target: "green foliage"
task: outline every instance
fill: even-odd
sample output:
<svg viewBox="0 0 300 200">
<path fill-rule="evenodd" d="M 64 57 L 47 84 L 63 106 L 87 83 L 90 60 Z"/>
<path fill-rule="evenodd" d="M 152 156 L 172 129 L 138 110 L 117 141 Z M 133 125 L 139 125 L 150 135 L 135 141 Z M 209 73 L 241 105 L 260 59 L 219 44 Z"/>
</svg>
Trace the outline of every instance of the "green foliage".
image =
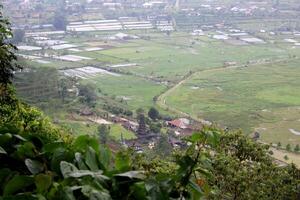
<svg viewBox="0 0 300 200">
<path fill-rule="evenodd" d="M 286 145 L 286 150 L 289 151 L 291 151 L 291 145 L 289 144 Z"/>
<path fill-rule="evenodd" d="M 58 30 L 62 30 L 65 31 L 66 29 L 67 24 L 67 20 L 65 15 L 66 14 L 60 11 L 58 12 L 56 12 L 54 16 L 53 22 L 53 26 Z"/>
<path fill-rule="evenodd" d="M 281 142 L 278 142 L 277 144 L 277 148 L 281 148 L 282 145 Z"/>
<path fill-rule="evenodd" d="M 160 123 L 151 123 L 150 126 L 150 131 L 154 133 L 160 133 L 162 126 Z"/>
<path fill-rule="evenodd" d="M 95 88 L 91 85 L 80 85 L 78 86 L 79 92 L 79 97 L 81 97 L 82 103 L 84 103 L 90 107 L 94 107 L 96 103 L 96 100 L 97 96 L 95 90 Z"/>
<path fill-rule="evenodd" d="M 139 114 L 137 118 L 138 118 L 138 124 L 139 124 L 137 132 L 138 134 L 143 135 L 147 133 L 146 121 L 145 116 L 144 114 Z"/>
<path fill-rule="evenodd" d="M 161 136 L 156 145 L 155 146 L 154 150 L 156 154 L 162 156 L 162 157 L 166 157 L 171 155 L 172 151 L 173 148 L 169 142 L 168 137 L 166 134 L 161 134 Z"/>
<path fill-rule="evenodd" d="M 98 134 L 100 138 L 101 143 L 106 144 L 109 136 L 110 131 L 110 127 L 106 125 L 102 124 L 98 127 Z"/>
<path fill-rule="evenodd" d="M 158 119 L 159 115 L 159 114 L 158 110 L 153 107 L 152 106 L 148 112 L 148 116 L 153 120 L 154 120 Z"/>
<path fill-rule="evenodd" d="M 223 134 L 220 130 L 212 128 L 206 128 L 186 139 L 189 144 L 185 150 L 176 152 L 173 163 L 172 156 L 168 157 L 164 154 L 164 159 L 156 158 L 150 160 L 145 157 L 130 150 L 123 150 L 114 154 L 106 147 L 100 144 L 96 138 L 86 135 L 81 135 L 70 143 L 58 140 L 41 137 L 34 131 L 40 129 L 29 129 L 30 133 L 16 127 L 0 126 L 0 141 L 0 180 L 3 184 L 0 188 L 0 196 L 4 199 L 24 198 L 35 199 L 162 199 L 267 199 L 285 199 L 282 197 L 296 197 L 298 193 L 296 185 L 299 185 L 300 172 L 292 165 L 285 168 L 280 168 L 273 164 L 267 153 L 268 147 L 257 144 L 240 133 L 229 133 Z M 31 116 L 29 124 L 37 119 Z M 167 155 L 172 155 L 171 147 Z M 34 110 L 31 111 L 30 115 L 34 116 Z M 167 138 L 162 139 L 165 143 Z"/>
<path fill-rule="evenodd" d="M 15 44 L 17 44 L 23 41 L 25 35 L 25 31 L 22 29 L 17 29 L 13 31 L 13 38 L 12 42 Z"/>
<path fill-rule="evenodd" d="M 20 66 L 16 64 L 17 56 L 13 53 L 16 51 L 16 47 L 10 43 L 6 42 L 11 36 L 12 38 L 12 33 L 10 28 L 10 24 L 7 19 L 6 20 L 3 16 L 2 11 L 0 11 L 0 56 L 1 60 L 0 65 L 0 96 L 4 95 L 3 91 L 3 87 L 10 83 L 13 76 L 13 72 L 18 69 L 20 69 Z M 0 9 L 2 9 L 2 6 L 0 6 Z"/>
</svg>

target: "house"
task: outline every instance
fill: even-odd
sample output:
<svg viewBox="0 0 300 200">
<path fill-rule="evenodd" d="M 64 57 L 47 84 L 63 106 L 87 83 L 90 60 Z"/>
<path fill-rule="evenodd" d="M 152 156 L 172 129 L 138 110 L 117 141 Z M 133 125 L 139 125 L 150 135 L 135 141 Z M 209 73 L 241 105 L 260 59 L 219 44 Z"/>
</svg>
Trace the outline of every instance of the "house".
<svg viewBox="0 0 300 200">
<path fill-rule="evenodd" d="M 190 124 L 190 120 L 185 118 L 180 118 L 178 119 L 177 119 L 170 121 L 167 122 L 167 125 L 173 128 L 187 129 L 188 128 Z"/>
<path fill-rule="evenodd" d="M 89 116 L 93 115 L 93 113 L 91 109 L 87 107 L 80 109 L 79 113 L 81 114 L 79 115 L 85 116 Z"/>
</svg>

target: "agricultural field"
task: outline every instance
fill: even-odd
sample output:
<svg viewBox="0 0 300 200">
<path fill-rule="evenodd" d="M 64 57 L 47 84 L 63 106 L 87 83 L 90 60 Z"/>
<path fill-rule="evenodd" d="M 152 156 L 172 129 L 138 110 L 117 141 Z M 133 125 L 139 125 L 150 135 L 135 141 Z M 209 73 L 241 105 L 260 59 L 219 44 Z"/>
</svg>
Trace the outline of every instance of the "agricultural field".
<svg viewBox="0 0 300 200">
<path fill-rule="evenodd" d="M 67 129 L 71 131 L 70 132 L 76 135 L 82 135 L 86 134 L 91 135 L 96 135 L 96 137 L 98 133 L 96 124 L 88 123 L 87 123 L 83 121 L 66 121 L 63 123 L 61 123 L 62 126 Z M 110 129 L 110 134 L 108 135 L 114 139 L 114 140 L 119 141 L 120 141 L 122 136 L 120 135 L 123 135 L 123 138 L 127 140 L 128 139 L 132 139 L 136 138 L 135 134 L 133 132 L 129 131 L 120 125 L 118 124 L 111 124 L 113 125 L 109 125 Z"/>
<path fill-rule="evenodd" d="M 193 75 L 165 98 L 166 104 L 179 110 L 192 115 L 196 118 L 204 118 L 217 123 L 221 125 L 236 129 L 240 128 L 248 133 L 255 131 L 259 132 L 263 141 L 270 143 L 276 143 L 280 141 L 284 144 L 290 144 L 295 145 L 300 143 L 300 139 L 297 130 L 299 130 L 300 110 L 299 111 L 300 99 L 299 91 L 300 89 L 300 72 L 299 68 L 300 60 L 297 59 L 292 61 L 261 65 L 256 65 L 245 67 L 240 67 L 228 69 L 210 70 L 200 72 Z"/>
<path fill-rule="evenodd" d="M 131 111 L 141 108 L 147 109 L 154 106 L 166 113 L 178 116 L 183 115 L 189 115 L 195 119 L 206 119 L 231 128 L 241 128 L 247 133 L 251 133 L 256 130 L 261 133 L 262 140 L 269 143 L 275 143 L 281 140 L 283 144 L 291 143 L 293 145 L 300 143 L 300 138 L 295 134 L 300 128 L 296 120 L 300 119 L 299 112 L 295 112 L 291 118 L 289 112 L 298 108 L 300 104 L 300 97 L 298 93 L 300 84 L 299 79 L 300 33 L 292 33 L 288 35 L 280 34 L 275 35 L 268 31 L 248 32 L 242 29 L 234 30 L 228 29 L 206 31 L 200 34 L 194 34 L 190 32 L 174 32 L 167 34 L 152 30 L 130 30 L 122 33 L 118 32 L 90 32 L 77 35 L 66 34 L 58 40 L 55 36 L 39 41 L 35 41 L 28 44 L 23 44 L 20 53 L 30 66 L 57 68 L 62 75 L 79 78 L 80 83 L 94 86 L 98 95 L 97 108 L 103 109 L 104 103 L 111 102 Z M 43 54 L 40 54 L 34 49 L 38 47 L 42 48 Z M 41 43 L 48 43 L 48 45 L 41 47 Z M 159 102 L 154 102 L 157 97 Z"/>
</svg>

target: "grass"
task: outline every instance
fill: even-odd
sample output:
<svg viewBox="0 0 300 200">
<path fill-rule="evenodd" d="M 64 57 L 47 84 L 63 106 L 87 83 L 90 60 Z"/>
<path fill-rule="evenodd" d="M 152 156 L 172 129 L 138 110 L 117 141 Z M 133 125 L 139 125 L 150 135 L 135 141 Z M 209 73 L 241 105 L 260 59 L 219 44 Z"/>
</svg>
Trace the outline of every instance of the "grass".
<svg viewBox="0 0 300 200">
<path fill-rule="evenodd" d="M 239 46 L 229 45 L 221 41 L 212 40 L 211 42 L 208 36 L 192 37 L 185 35 L 177 35 L 179 34 L 170 37 L 166 36 L 155 37 L 150 40 L 137 40 L 133 42 L 137 45 L 121 48 L 117 48 L 101 51 L 102 55 L 112 56 L 132 62 L 139 63 L 140 66 L 123 69 L 129 71 L 148 76 L 152 76 L 161 77 L 167 80 L 179 80 L 190 71 L 194 71 L 222 66 L 227 61 L 234 61 L 240 63 L 245 63 L 248 61 L 257 60 L 265 58 L 271 59 L 281 57 L 288 57 L 289 53 L 272 44 L 260 45 L 253 45 Z M 204 39 L 209 39 L 208 41 Z"/>
<path fill-rule="evenodd" d="M 190 71 L 197 72 L 192 77 L 166 96 L 166 104 L 175 109 L 189 114 L 195 117 L 205 118 L 232 128 L 240 128 L 249 133 L 256 128 L 260 128 L 263 141 L 275 143 L 279 141 L 283 143 L 300 144 L 300 139 L 287 130 L 291 128 L 300 129 L 297 123 L 300 116 L 296 113 L 292 113 L 296 118 L 289 117 L 290 111 L 300 105 L 300 80 L 299 60 L 280 64 L 251 66 L 247 68 L 221 70 L 217 71 L 209 70 L 223 67 L 225 61 L 234 61 L 243 66 L 249 61 L 287 59 L 296 56 L 300 57 L 300 50 L 283 41 L 287 36 L 262 34 L 258 36 L 266 39 L 267 44 L 238 46 L 213 39 L 209 36 L 192 36 L 185 32 L 174 32 L 170 36 L 154 31 L 130 31 L 129 34 L 135 34 L 143 38 L 151 38 L 125 41 L 105 41 L 101 39 L 117 32 L 99 32 L 83 34 L 77 37 L 67 36 L 64 40 L 81 44 L 81 48 L 103 45 L 114 46 L 110 49 L 90 52 L 66 52 L 66 53 L 84 56 L 93 58 L 93 60 L 78 62 L 53 61 L 45 65 L 29 61 L 30 65 L 60 68 L 71 67 L 79 67 L 92 64 L 102 65 L 124 63 L 138 63 L 138 66 L 119 68 L 124 72 L 128 72 L 134 75 L 124 75 L 117 77 L 105 75 L 93 77 L 82 81 L 96 86 L 97 91 L 102 90 L 99 94 L 133 111 L 139 108 L 147 109 L 154 105 L 153 98 L 167 89 L 165 85 L 147 80 L 151 78 L 156 78 L 162 81 L 170 81 L 169 86 L 184 78 Z M 88 127 L 84 124 L 70 122 L 70 126 L 74 132 L 81 134 L 85 132 L 92 134 L 95 130 L 94 126 Z M 257 22 L 250 21 L 240 25 L 255 29 L 263 29 L 263 27 L 257 26 Z M 264 29 L 269 30 L 281 22 L 273 21 Z M 125 97 L 130 99 L 119 103 L 120 97 Z M 120 128 L 114 127 L 114 132 L 121 132 Z M 120 139 L 119 134 L 111 134 Z M 97 105 L 103 103 L 100 99 Z M 216 34 L 214 31 L 208 34 Z M 190 89 L 196 87 L 200 89 Z M 95 33 L 98 37 L 94 37 Z"/>
<path fill-rule="evenodd" d="M 110 136 L 114 138 L 116 140 L 121 140 L 122 135 L 123 133 L 123 138 L 126 139 L 135 139 L 136 137 L 134 133 L 130 131 L 129 131 L 120 125 L 118 124 L 113 124 L 115 125 L 111 125 L 110 134 Z"/>
<path fill-rule="evenodd" d="M 299 60 L 282 64 L 251 66 L 247 68 L 231 69 L 226 69 L 218 71 L 209 71 L 196 74 L 167 97 L 166 102 L 169 106 L 173 107 L 197 117 L 202 117 L 226 126 L 233 128 L 240 128 L 249 133 L 262 123 L 275 123 L 283 119 L 269 112 L 263 112 L 263 110 L 277 111 L 277 109 L 290 108 L 300 105 L 300 94 L 296 91 L 300 91 L 300 82 Z M 191 89 L 195 87 L 199 89 Z"/>
<path fill-rule="evenodd" d="M 89 123 L 82 121 L 66 121 L 61 125 L 71 131 L 71 133 L 78 135 L 84 134 L 93 135 L 97 135 L 97 129 L 98 125 L 93 123 Z M 115 140 L 116 140 L 120 141 L 122 133 L 124 139 L 132 139 L 136 138 L 135 134 L 132 132 L 126 129 L 120 125 L 118 124 L 113 124 L 111 125 L 110 126 L 110 137 L 111 137 Z"/>
<path fill-rule="evenodd" d="M 154 82 L 132 76 L 126 75 L 122 75 L 119 77 L 105 75 L 101 76 L 97 76 L 93 78 L 82 81 L 85 83 L 89 83 L 95 85 L 97 89 L 101 89 L 101 95 L 107 94 L 112 97 L 125 97 L 130 99 L 122 103 L 131 110 L 135 110 L 139 108 L 149 108 L 154 105 L 153 97 L 161 93 L 165 88 L 165 86 Z"/>
</svg>

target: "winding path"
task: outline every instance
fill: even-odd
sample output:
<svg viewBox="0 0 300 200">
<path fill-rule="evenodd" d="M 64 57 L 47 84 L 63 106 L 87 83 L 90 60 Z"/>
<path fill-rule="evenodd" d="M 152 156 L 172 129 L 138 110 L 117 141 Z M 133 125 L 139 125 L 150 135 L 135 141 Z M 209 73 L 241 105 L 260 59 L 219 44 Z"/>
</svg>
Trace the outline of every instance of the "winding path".
<svg viewBox="0 0 300 200">
<path fill-rule="evenodd" d="M 202 73 L 209 72 L 215 72 L 227 70 L 232 69 L 241 68 L 245 67 L 246 64 L 242 65 L 240 65 L 224 67 L 219 67 L 201 70 L 196 71 L 185 77 L 170 88 L 164 92 L 157 98 L 156 103 L 158 106 L 164 109 L 172 112 L 180 116 L 182 116 L 190 118 L 196 121 L 201 122 L 205 124 L 207 121 L 202 118 L 196 117 L 182 111 L 176 108 L 169 106 L 166 102 L 166 98 L 179 87 L 182 85 L 192 77 L 195 75 Z M 257 65 L 272 64 L 283 62 L 290 60 L 290 58 L 286 58 L 288 59 L 280 59 L 273 61 L 258 61 L 255 63 L 246 65 L 249 67 Z"/>
</svg>

